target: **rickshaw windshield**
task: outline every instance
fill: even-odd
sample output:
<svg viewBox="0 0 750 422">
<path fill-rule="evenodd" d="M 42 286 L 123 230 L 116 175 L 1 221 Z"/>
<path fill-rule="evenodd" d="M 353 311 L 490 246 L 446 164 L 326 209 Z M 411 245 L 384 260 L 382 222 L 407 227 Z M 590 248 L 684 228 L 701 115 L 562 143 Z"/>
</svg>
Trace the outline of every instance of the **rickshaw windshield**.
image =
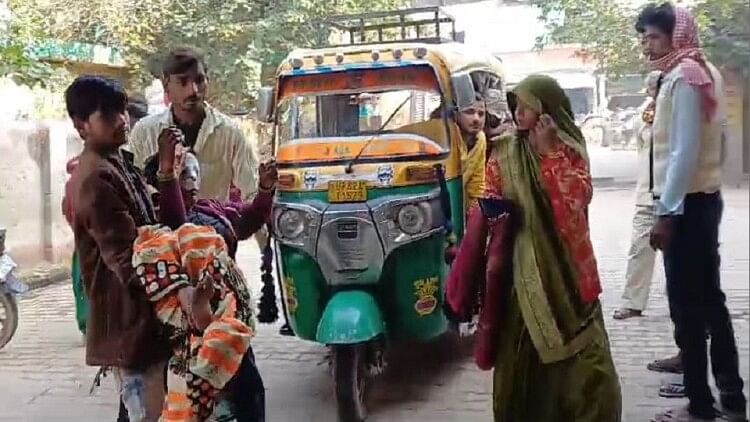
<svg viewBox="0 0 750 422">
<path fill-rule="evenodd" d="M 434 75 L 429 67 L 421 66 L 417 72 L 408 73 L 410 69 L 378 69 L 334 74 L 314 75 L 306 80 L 299 76 L 281 82 L 281 94 L 277 109 L 278 146 L 282 151 L 310 144 L 330 143 L 336 149 L 350 152 L 355 155 L 359 145 L 368 144 L 363 157 L 367 159 L 397 155 L 438 154 L 449 150 L 449 139 L 448 130 L 440 112 L 441 96 Z M 348 154 L 344 154 L 340 157 L 327 157 L 327 159 L 346 159 Z M 295 160 L 308 158 L 295 153 Z M 346 144 L 351 148 L 338 148 Z"/>
<path fill-rule="evenodd" d="M 295 96 L 282 101 L 279 105 L 279 137 L 282 144 L 295 140 L 325 137 L 341 137 L 364 136 L 379 133 L 398 133 L 399 129 L 430 120 L 430 116 L 440 105 L 440 95 L 436 92 L 409 89 L 405 90 L 376 91 L 352 93 L 326 93 L 313 95 Z M 443 140 L 434 140 L 439 143 Z"/>
</svg>

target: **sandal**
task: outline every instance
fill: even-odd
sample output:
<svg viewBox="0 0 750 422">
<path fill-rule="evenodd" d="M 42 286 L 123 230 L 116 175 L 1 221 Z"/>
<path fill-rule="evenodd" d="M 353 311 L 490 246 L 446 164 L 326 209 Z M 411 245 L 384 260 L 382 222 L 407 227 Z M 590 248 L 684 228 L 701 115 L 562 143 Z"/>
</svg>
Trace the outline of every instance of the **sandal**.
<svg viewBox="0 0 750 422">
<path fill-rule="evenodd" d="M 651 371 L 658 372 L 667 373 L 682 374 L 683 372 L 681 354 L 677 355 L 669 358 L 658 360 L 652 362 L 647 365 L 647 369 Z"/>
<path fill-rule="evenodd" d="M 643 316 L 642 310 L 638 310 L 629 308 L 622 308 L 615 311 L 613 317 L 616 320 L 623 320 L 635 317 L 639 317 Z"/>
<path fill-rule="evenodd" d="M 283 336 L 295 336 L 295 334 L 293 330 L 289 324 L 285 323 L 279 330 L 279 334 Z"/>
<path fill-rule="evenodd" d="M 682 407 L 680 408 L 672 409 L 656 415 L 655 417 L 651 419 L 651 422 L 710 422 L 715 421 L 718 416 L 718 411 L 715 416 L 710 418 L 706 418 L 700 417 L 690 414 L 687 407 Z"/>
<path fill-rule="evenodd" d="M 660 387 L 659 392 L 659 396 L 665 398 L 682 398 L 686 397 L 685 386 L 681 383 L 666 383 Z"/>
</svg>

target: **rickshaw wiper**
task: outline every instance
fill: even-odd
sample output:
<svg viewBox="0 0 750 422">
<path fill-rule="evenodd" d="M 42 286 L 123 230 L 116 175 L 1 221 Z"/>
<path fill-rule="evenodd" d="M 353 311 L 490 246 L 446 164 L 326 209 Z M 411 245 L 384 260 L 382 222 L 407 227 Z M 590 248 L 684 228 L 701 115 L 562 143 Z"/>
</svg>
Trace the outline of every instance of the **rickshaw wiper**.
<svg viewBox="0 0 750 422">
<path fill-rule="evenodd" d="M 381 126 L 372 137 L 369 138 L 365 143 L 363 147 L 351 161 L 347 165 L 345 169 L 345 174 L 351 174 L 353 170 L 353 166 L 361 157 L 365 151 L 374 140 L 382 133 L 385 128 L 391 121 L 400 110 L 411 98 L 411 96 L 409 96 L 401 103 Z"/>
</svg>

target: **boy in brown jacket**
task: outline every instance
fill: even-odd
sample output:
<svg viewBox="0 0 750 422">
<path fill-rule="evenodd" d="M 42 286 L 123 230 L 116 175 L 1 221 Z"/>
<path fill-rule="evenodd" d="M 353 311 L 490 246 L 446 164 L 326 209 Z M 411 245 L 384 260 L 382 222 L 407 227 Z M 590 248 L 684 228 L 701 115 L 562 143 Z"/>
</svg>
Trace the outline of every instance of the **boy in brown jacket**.
<svg viewBox="0 0 750 422">
<path fill-rule="evenodd" d="M 93 366 L 112 367 L 122 399 L 132 422 L 157 421 L 163 407 L 165 366 L 170 349 L 159 328 L 159 324 L 132 265 L 132 249 L 138 227 L 156 223 L 154 211 L 143 180 L 127 155 L 119 149 L 127 141 L 129 129 L 126 92 L 118 82 L 97 76 L 80 76 L 72 83 L 65 93 L 66 107 L 76 129 L 84 141 L 84 150 L 79 159 L 78 178 L 80 184 L 76 200 L 76 211 L 73 224 L 76 249 L 80 255 L 82 278 L 91 305 L 87 326 L 86 363 Z M 189 305 L 193 292 L 186 288 L 179 292 L 181 303 Z"/>
</svg>

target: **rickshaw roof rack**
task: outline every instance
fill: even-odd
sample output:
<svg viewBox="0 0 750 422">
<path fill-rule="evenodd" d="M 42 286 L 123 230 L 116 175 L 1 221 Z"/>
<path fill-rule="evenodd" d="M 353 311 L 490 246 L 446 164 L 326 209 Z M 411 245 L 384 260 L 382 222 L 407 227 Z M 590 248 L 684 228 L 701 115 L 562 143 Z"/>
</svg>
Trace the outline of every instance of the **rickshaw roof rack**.
<svg viewBox="0 0 750 422">
<path fill-rule="evenodd" d="M 322 22 L 330 28 L 342 33 L 342 42 L 331 42 L 326 46 L 334 47 L 396 43 L 406 42 L 411 43 L 438 44 L 453 42 L 457 41 L 455 22 L 455 18 L 437 6 L 377 12 L 330 16 Z"/>
</svg>

